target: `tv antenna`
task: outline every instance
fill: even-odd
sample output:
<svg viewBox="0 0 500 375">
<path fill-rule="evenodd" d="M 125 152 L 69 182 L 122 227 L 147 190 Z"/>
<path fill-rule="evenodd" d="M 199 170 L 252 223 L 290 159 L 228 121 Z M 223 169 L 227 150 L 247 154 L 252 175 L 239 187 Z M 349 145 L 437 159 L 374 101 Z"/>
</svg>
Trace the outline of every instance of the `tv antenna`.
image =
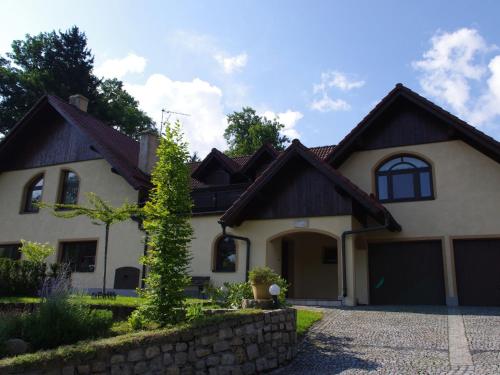
<svg viewBox="0 0 500 375">
<path fill-rule="evenodd" d="M 191 115 L 189 114 L 183 113 L 169 110 L 165 109 L 163 109 L 162 108 L 161 113 L 160 133 L 161 135 L 163 130 L 163 125 L 168 122 L 171 116 L 174 115 L 186 116 L 188 117 Z M 166 119 L 164 119 L 164 116 L 167 115 Z"/>
</svg>

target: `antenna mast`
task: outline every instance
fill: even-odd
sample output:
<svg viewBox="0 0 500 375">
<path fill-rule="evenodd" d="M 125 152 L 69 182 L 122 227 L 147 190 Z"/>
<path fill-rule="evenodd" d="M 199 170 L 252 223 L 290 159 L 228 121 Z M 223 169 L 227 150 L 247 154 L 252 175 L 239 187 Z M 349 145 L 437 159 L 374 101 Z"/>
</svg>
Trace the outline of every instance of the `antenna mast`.
<svg viewBox="0 0 500 375">
<path fill-rule="evenodd" d="M 161 109 L 161 117 L 160 130 L 160 134 L 164 133 L 163 132 L 163 125 L 168 122 L 172 114 L 176 115 L 185 116 L 189 117 L 191 115 L 185 113 L 177 112 L 165 109 Z M 167 114 L 168 116 L 164 121 L 164 114 Z"/>
</svg>

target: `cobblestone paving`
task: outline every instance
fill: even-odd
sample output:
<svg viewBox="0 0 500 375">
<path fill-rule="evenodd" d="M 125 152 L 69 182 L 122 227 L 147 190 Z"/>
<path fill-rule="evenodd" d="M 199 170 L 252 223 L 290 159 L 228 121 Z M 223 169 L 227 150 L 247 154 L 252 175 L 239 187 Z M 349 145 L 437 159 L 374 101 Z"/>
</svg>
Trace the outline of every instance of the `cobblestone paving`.
<svg viewBox="0 0 500 375">
<path fill-rule="evenodd" d="M 302 343 L 299 354 L 292 364 L 272 374 L 278 375 L 313 374 L 364 374 L 368 373 L 385 374 L 500 374 L 499 350 L 500 342 L 498 314 L 492 313 L 485 319 L 479 318 L 477 322 L 474 315 L 467 315 L 467 327 L 480 329 L 471 336 L 479 349 L 474 358 L 474 366 L 450 367 L 448 347 L 447 307 L 358 307 L 356 308 L 342 308 L 322 309 L 325 314 L 324 319 L 311 329 Z M 493 348 L 485 356 L 485 348 Z M 479 333 L 493 326 L 488 333 Z"/>
<path fill-rule="evenodd" d="M 491 365 L 495 365 L 500 366 L 500 308 L 466 308 L 462 307 L 461 310 L 463 317 L 466 334 L 469 344 L 469 348 L 473 359 L 474 365 L 480 365 L 484 366 Z"/>
</svg>

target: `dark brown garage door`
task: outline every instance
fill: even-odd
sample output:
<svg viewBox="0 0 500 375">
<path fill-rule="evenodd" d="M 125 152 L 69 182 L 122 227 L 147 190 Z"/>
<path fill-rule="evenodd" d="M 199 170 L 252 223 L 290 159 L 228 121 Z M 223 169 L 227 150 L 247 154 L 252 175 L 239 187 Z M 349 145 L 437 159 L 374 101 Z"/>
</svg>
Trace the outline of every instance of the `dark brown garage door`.
<svg viewBox="0 0 500 375">
<path fill-rule="evenodd" d="M 369 244 L 369 266 L 370 304 L 415 305 L 440 305 L 445 304 L 445 295 L 441 241 L 420 241 L 416 242 L 398 242 Z"/>
<path fill-rule="evenodd" d="M 484 306 L 500 306 L 500 239 L 475 239 L 473 240 L 454 240 L 454 248 L 456 275 L 459 303 L 461 305 Z"/>
</svg>

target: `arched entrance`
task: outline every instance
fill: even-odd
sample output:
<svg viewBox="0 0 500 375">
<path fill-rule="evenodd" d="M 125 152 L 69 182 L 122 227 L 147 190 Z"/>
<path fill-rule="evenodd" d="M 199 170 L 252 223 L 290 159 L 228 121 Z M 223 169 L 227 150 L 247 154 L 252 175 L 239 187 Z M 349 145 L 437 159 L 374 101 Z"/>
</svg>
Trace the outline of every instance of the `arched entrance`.
<svg viewBox="0 0 500 375">
<path fill-rule="evenodd" d="M 337 300 L 339 295 L 339 255 L 337 239 L 330 235 L 322 232 L 310 231 L 295 231 L 276 236 L 269 240 L 266 263 L 272 268 L 281 273 L 282 277 L 286 279 L 290 285 L 288 295 L 289 299 L 332 300 Z"/>
</svg>

